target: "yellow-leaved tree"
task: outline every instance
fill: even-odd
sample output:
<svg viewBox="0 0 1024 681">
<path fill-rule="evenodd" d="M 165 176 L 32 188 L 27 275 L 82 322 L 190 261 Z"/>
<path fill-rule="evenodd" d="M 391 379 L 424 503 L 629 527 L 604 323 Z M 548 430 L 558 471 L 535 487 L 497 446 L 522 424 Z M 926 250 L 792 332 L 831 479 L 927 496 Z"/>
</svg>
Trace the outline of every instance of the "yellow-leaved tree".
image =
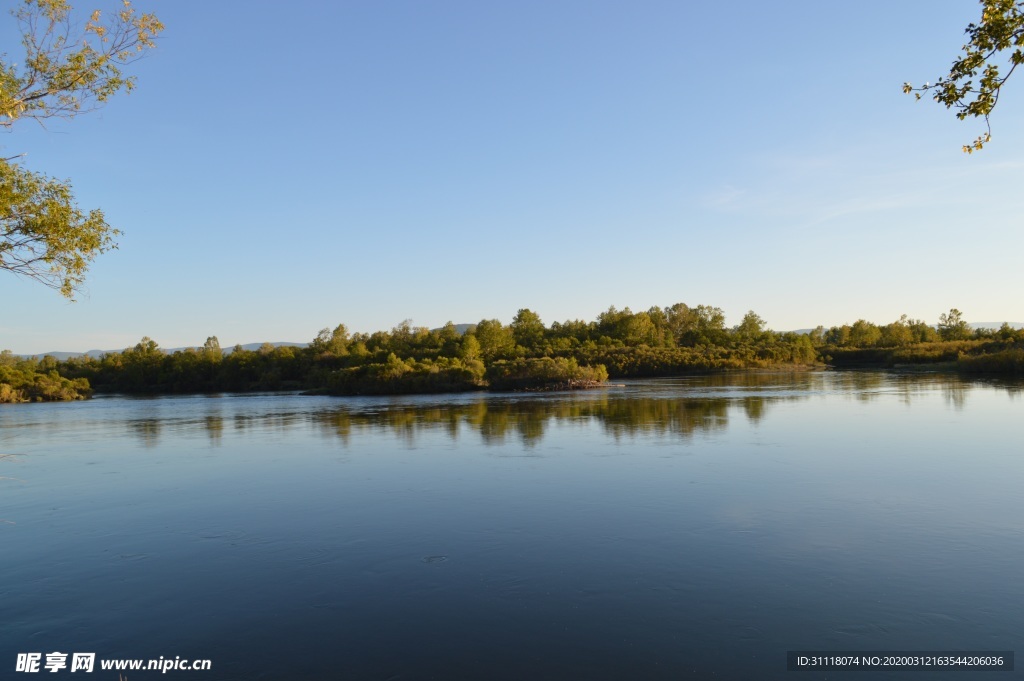
<svg viewBox="0 0 1024 681">
<path fill-rule="evenodd" d="M 925 83 L 922 87 L 904 82 L 903 91 L 920 99 L 923 93 L 929 93 L 935 101 L 956 110 L 957 119 L 964 120 L 969 117 L 982 118 L 985 123 L 985 132 L 970 143 L 963 146 L 963 152 L 970 153 L 979 150 L 992 138 L 989 117 L 998 101 L 1001 89 L 1018 66 L 1024 63 L 1024 2 L 1017 0 L 979 0 L 982 12 L 979 23 L 970 23 L 965 30 L 967 41 L 962 47 L 962 53 L 953 63 L 947 75 L 939 78 L 935 83 Z"/>
<path fill-rule="evenodd" d="M 94 11 L 83 26 L 75 23 L 72 8 L 66 0 L 24 0 L 12 13 L 21 28 L 24 59 L 14 64 L 7 54 L 0 55 L 0 127 L 11 128 L 16 122 L 31 119 L 41 123 L 52 118 L 69 119 L 103 105 L 112 95 L 133 90 L 136 79 L 124 73 L 124 68 L 153 48 L 163 26 L 153 14 L 138 14 L 127 0 L 111 13 Z M 25 169 L 12 157 L 0 158 L 0 269 L 39 281 L 72 300 L 84 282 L 88 266 L 97 255 L 116 247 L 115 238 L 120 232 L 107 223 L 101 210 L 82 211 L 76 204 L 69 184 Z"/>
</svg>

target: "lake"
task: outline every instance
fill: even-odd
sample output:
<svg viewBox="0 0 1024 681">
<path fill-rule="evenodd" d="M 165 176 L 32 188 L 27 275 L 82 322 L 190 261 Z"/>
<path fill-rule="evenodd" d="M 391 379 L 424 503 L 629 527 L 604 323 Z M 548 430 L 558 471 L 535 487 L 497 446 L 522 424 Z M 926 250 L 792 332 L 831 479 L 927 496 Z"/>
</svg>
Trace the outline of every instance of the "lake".
<svg viewBox="0 0 1024 681">
<path fill-rule="evenodd" d="M 1024 631 L 1024 385 L 965 381 L 936 375 L 809 372 L 740 374 L 643 381 L 583 392 L 340 398 L 277 394 L 134 398 L 104 395 L 87 402 L 0 407 L 0 668 L 13 674 L 19 653 L 95 653 L 94 678 L 118 679 L 118 672 L 100 670 L 100 659 L 210 659 L 210 671 L 122 671 L 128 680 L 163 678 L 297 680 L 342 679 L 850 679 L 931 678 L 929 672 L 786 672 L 787 651 L 1012 651 Z M 1015 674 L 959 670 L 940 678 L 1011 678 Z"/>
</svg>

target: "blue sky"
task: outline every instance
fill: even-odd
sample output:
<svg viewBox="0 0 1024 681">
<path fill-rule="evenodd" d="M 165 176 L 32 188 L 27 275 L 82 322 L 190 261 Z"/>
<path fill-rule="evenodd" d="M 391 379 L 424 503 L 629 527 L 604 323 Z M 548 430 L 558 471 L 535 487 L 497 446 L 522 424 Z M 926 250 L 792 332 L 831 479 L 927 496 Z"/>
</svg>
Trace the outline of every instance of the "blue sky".
<svg viewBox="0 0 1024 681">
<path fill-rule="evenodd" d="M 356 332 L 389 329 L 406 318 L 421 326 L 511 318 L 521 306 L 536 310 L 545 322 L 594 318 L 610 305 L 637 310 L 680 302 L 720 306 L 734 325 L 751 308 L 779 330 L 869 320 L 884 324 L 906 314 L 932 322 L 953 306 L 970 321 L 1024 320 L 1020 294 L 1024 153 L 1022 85 L 1011 81 L 993 117 L 993 142 L 972 157 L 959 150 L 983 130 L 980 122 L 959 122 L 944 107 L 901 94 L 901 83 L 933 81 L 947 70 L 979 8 L 972 0 L 838 3 L 814 1 L 706 3 L 672 2 L 204 2 L 136 2 L 137 8 L 158 13 L 167 27 L 156 51 L 134 66 L 139 88 L 91 114 L 41 127 L 25 120 L 0 137 L 5 155 L 27 152 L 26 167 L 71 180 L 82 208 L 102 207 L 110 223 L 124 231 L 119 248 L 94 261 L 85 293 L 74 304 L 36 283 L 0 272 L 0 346 L 19 353 L 124 348 L 148 334 L 165 347 L 196 345 L 216 334 L 223 344 L 310 340 L 320 328 L 343 323 Z M 19 52 L 12 20 L 4 20 L 0 36 L 9 59 Z M 77 1 L 77 10 L 114 6 L 105 0 Z"/>
</svg>

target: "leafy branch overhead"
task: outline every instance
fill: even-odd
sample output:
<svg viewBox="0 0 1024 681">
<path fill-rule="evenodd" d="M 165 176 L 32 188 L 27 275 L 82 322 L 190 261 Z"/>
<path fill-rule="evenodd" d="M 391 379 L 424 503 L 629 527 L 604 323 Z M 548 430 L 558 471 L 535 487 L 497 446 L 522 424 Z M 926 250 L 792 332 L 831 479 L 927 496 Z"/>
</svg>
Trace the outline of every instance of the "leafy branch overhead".
<svg viewBox="0 0 1024 681">
<path fill-rule="evenodd" d="M 71 118 L 79 113 L 94 109 L 122 90 L 129 92 L 135 87 L 135 77 L 123 75 L 122 68 L 141 57 L 146 50 L 155 46 L 155 38 L 164 27 L 154 14 L 137 15 L 127 0 L 123 2 L 121 9 L 106 17 L 97 9 L 82 28 L 76 30 L 72 20 L 71 7 L 65 0 L 26 0 L 20 8 L 12 12 L 20 24 L 26 60 L 20 65 L 0 61 L 0 126 L 10 128 L 17 119 Z"/>
<path fill-rule="evenodd" d="M 26 170 L 0 159 L 0 269 L 31 278 L 59 291 L 69 299 L 83 283 L 88 266 L 94 256 L 116 247 L 112 239 L 121 233 L 109 227 L 100 209 L 84 213 L 76 206 L 69 185 Z"/>
<path fill-rule="evenodd" d="M 980 0 L 982 11 L 980 23 L 971 23 L 965 30 L 968 40 L 962 47 L 962 53 L 953 63 L 948 74 L 934 82 L 918 87 L 904 82 L 903 92 L 921 99 L 923 93 L 930 93 L 933 99 L 949 109 L 955 109 L 957 118 L 963 121 L 969 117 L 984 118 L 986 131 L 969 144 L 963 146 L 963 152 L 970 153 L 981 149 L 991 138 L 990 115 L 997 104 L 1002 87 L 1024 59 L 1024 3 L 1013 0 Z"/>
<path fill-rule="evenodd" d="M 33 119 L 40 123 L 51 118 L 69 119 L 99 107 L 119 91 L 131 92 L 136 80 L 122 70 L 152 48 L 163 26 L 153 14 L 137 14 L 128 0 L 123 0 L 116 11 L 106 14 L 95 10 L 83 25 L 75 23 L 67 0 L 25 0 L 12 13 L 20 27 L 25 56 L 21 64 L 11 62 L 6 54 L 0 55 L 0 127 L 11 129 L 19 119 Z M 68 184 L 22 168 L 12 158 L 0 158 L 0 269 L 31 278 L 55 289 L 70 300 L 84 283 L 88 266 L 97 255 L 117 247 L 113 239 L 121 233 L 108 225 L 101 210 L 81 211 Z"/>
</svg>

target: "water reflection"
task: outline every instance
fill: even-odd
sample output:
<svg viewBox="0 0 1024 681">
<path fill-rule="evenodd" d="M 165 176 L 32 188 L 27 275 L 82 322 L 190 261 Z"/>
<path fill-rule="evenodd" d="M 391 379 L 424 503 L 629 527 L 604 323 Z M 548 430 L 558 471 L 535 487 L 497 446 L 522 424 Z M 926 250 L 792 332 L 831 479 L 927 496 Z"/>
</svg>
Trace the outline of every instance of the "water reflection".
<svg viewBox="0 0 1024 681">
<path fill-rule="evenodd" d="M 466 431 L 476 434 L 485 445 L 503 445 L 512 437 L 528 448 L 538 445 L 552 425 L 579 422 L 599 422 L 608 435 L 616 439 L 641 435 L 674 436 L 686 439 L 697 433 L 721 430 L 727 427 L 730 410 L 741 409 L 754 421 L 762 418 L 767 407 L 773 401 L 807 399 L 801 396 L 768 398 L 643 398 L 624 396 L 602 396 L 595 398 L 498 400 L 481 397 L 472 402 L 447 405 L 443 408 L 413 404 L 397 404 L 385 409 L 360 409 L 346 406 L 310 413 L 309 418 L 322 432 L 347 444 L 354 432 L 384 431 L 413 446 L 418 436 L 430 432 L 444 433 L 454 442 Z"/>
<path fill-rule="evenodd" d="M 153 448 L 158 446 L 163 423 L 159 418 L 143 418 L 129 421 L 128 426 L 129 431 L 136 437 L 144 448 Z"/>
<path fill-rule="evenodd" d="M 5 538 L 5 617 L 0 624 L 0 657 L 70 641 L 80 650 L 132 654 L 162 640 L 178 642 L 164 654 L 199 657 L 213 634 L 246 622 L 247 637 L 217 651 L 218 678 L 631 678 L 786 678 L 780 655 L 795 641 L 818 650 L 950 647 L 981 639 L 1007 650 L 1020 630 L 1020 563 L 1020 403 L 1005 404 L 1021 393 L 1020 384 L 968 382 L 949 376 L 813 372 L 798 374 L 739 374 L 646 381 L 575 393 L 330 398 L 290 394 L 98 399 L 79 404 L 0 407 L 0 532 Z M 338 659 L 321 661 L 323 650 L 340 644 Z M 314 661 L 297 675 L 293 660 Z"/>
<path fill-rule="evenodd" d="M 764 416 L 766 403 L 765 399 L 761 397 L 750 397 L 742 399 L 742 405 L 748 419 L 752 423 L 759 423 Z"/>
<path fill-rule="evenodd" d="M 204 432 L 210 446 L 221 446 L 225 433 L 261 435 L 311 427 L 348 447 L 355 433 L 386 433 L 411 447 L 425 434 L 441 434 L 454 442 L 465 436 L 477 437 L 483 444 L 498 446 L 514 440 L 529 448 L 540 444 L 553 427 L 575 423 L 597 423 L 614 440 L 647 436 L 682 440 L 723 431 L 738 418 L 756 426 L 769 418 L 775 405 L 829 395 L 864 404 L 888 397 L 906 404 L 939 394 L 948 407 L 961 412 L 975 390 L 998 388 L 1015 397 L 1022 393 L 1021 382 L 969 381 L 950 375 L 919 373 L 897 374 L 869 371 L 840 372 L 744 373 L 629 382 L 610 388 L 571 393 L 441 395 L 394 398 L 310 398 L 292 394 L 286 401 L 276 397 L 273 412 L 244 401 L 184 398 L 148 401 L 121 425 L 146 449 L 156 447 L 168 428 L 175 433 Z"/>
<path fill-rule="evenodd" d="M 393 403 L 368 409 L 345 405 L 308 414 L 311 421 L 324 433 L 338 438 L 346 445 L 354 432 L 374 430 L 390 432 L 412 446 L 420 433 L 443 432 L 454 442 L 465 430 L 478 436 L 486 445 L 501 445 L 514 436 L 527 448 L 538 445 L 553 425 L 587 421 L 599 423 L 607 435 L 615 439 L 643 436 L 669 437 L 681 440 L 725 430 L 740 411 L 749 423 L 758 425 L 768 416 L 773 405 L 806 400 L 826 393 L 844 395 L 864 404 L 894 394 L 906 404 L 939 391 L 948 405 L 962 411 L 970 391 L 978 385 L 952 376 L 933 374 L 895 375 L 878 372 L 805 372 L 801 373 L 737 373 L 672 380 L 627 383 L 623 388 L 580 393 L 507 397 L 487 396 L 447 404 Z M 1005 385 L 1006 390 L 1020 391 L 1020 385 Z"/>
</svg>

